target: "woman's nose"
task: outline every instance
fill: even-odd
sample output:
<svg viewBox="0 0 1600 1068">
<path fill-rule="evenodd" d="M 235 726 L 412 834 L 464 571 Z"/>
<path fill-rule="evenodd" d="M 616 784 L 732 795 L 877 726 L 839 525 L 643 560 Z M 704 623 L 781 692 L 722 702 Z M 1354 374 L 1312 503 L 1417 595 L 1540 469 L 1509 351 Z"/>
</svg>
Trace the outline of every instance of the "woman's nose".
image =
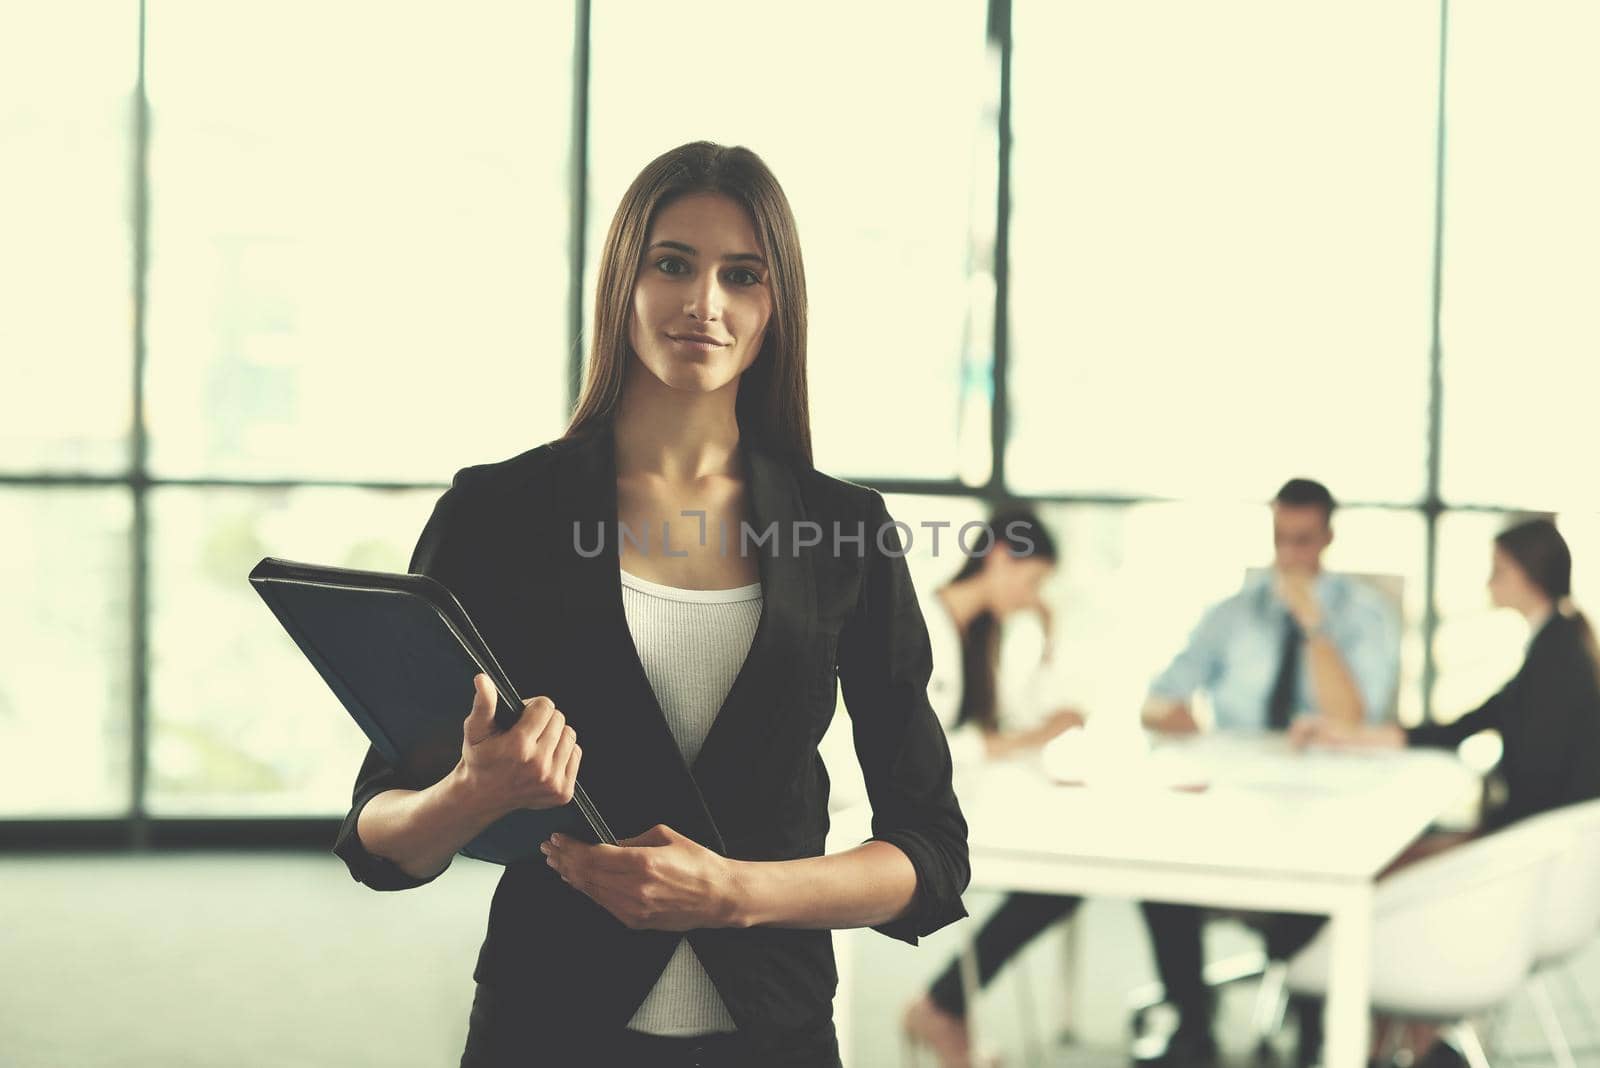
<svg viewBox="0 0 1600 1068">
<path fill-rule="evenodd" d="M 719 318 L 723 301 L 721 288 L 714 275 L 693 286 L 689 295 L 685 310 L 690 317 L 705 321 Z"/>
</svg>

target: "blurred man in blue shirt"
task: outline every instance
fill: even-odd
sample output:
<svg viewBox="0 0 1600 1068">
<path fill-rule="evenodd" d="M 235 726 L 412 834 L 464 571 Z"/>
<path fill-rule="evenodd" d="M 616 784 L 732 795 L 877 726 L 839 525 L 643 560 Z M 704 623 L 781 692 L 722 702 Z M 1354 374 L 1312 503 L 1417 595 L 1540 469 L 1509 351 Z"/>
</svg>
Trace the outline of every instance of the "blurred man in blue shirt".
<svg viewBox="0 0 1600 1068">
<path fill-rule="evenodd" d="M 1146 725 L 1162 732 L 1183 733 L 1198 729 L 1188 703 L 1197 689 L 1209 693 L 1218 729 L 1284 729 L 1295 715 L 1316 712 L 1349 722 L 1380 721 L 1387 713 L 1395 692 L 1398 670 L 1399 620 L 1381 594 L 1360 580 L 1322 570 L 1321 557 L 1333 538 L 1331 515 L 1335 505 L 1325 486 L 1307 479 L 1293 479 L 1282 488 L 1272 504 L 1275 553 L 1274 568 L 1251 576 L 1239 592 L 1210 608 L 1196 626 L 1185 649 L 1153 680 L 1144 716 Z"/>
<path fill-rule="evenodd" d="M 1146 726 L 1161 733 L 1184 734 L 1199 730 L 1189 702 L 1198 690 L 1209 694 L 1217 730 L 1283 730 L 1299 714 L 1316 714 L 1351 723 L 1382 720 L 1388 713 L 1398 682 L 1399 619 L 1380 593 L 1356 579 L 1322 570 L 1321 558 L 1334 537 L 1331 518 L 1336 505 L 1326 486 L 1304 478 L 1286 482 L 1272 502 L 1275 556 L 1273 569 L 1248 579 L 1241 590 L 1208 610 L 1192 633 L 1188 645 L 1152 683 L 1142 718 Z M 1147 903 L 1144 907 L 1168 1001 L 1180 1010 L 1181 1024 L 1156 1063 L 1173 1067 L 1214 1063 L 1215 1048 L 1210 1029 L 1213 998 L 1203 982 L 1202 909 L 1190 906 Z M 1267 917 L 1261 921 L 1271 957 L 1282 959 L 1317 924 L 1315 918 Z M 1319 1016 L 1309 1005 L 1300 1015 L 1302 1050 L 1306 1056 L 1320 1043 Z"/>
</svg>

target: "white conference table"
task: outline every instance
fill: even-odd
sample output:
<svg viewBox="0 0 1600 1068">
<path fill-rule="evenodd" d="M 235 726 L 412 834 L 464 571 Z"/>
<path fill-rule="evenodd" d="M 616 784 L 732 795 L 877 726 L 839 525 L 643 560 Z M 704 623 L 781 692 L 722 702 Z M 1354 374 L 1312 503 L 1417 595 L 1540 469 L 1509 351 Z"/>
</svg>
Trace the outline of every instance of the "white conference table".
<svg viewBox="0 0 1600 1068">
<path fill-rule="evenodd" d="M 1440 814 L 1457 802 L 1472 778 L 1454 754 L 1432 751 L 1293 751 L 1278 734 L 1205 734 L 1186 739 L 1147 740 L 1143 732 L 1098 738 L 1074 731 L 1040 757 L 985 766 L 957 777 L 956 788 L 968 824 L 973 889 L 1091 895 L 1238 909 L 1325 914 L 1331 918 L 1331 963 L 1326 1016 L 1326 1068 L 1359 1068 L 1367 1063 L 1374 886 L 1377 875 Z M 860 805 L 833 816 L 841 833 L 860 831 L 869 813 Z M 971 979 L 973 924 L 968 934 L 966 978 Z M 848 960 L 841 962 L 841 994 L 844 990 Z"/>
</svg>

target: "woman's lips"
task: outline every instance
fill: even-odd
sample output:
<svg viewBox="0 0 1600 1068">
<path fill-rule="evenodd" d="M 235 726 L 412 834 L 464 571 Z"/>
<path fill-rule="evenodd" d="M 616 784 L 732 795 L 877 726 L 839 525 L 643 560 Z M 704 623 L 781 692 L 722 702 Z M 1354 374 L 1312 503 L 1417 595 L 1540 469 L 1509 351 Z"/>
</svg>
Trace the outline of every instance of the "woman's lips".
<svg viewBox="0 0 1600 1068">
<path fill-rule="evenodd" d="M 726 343 L 695 335 L 669 335 L 668 338 L 677 344 L 701 352 L 711 352 L 726 346 Z"/>
</svg>

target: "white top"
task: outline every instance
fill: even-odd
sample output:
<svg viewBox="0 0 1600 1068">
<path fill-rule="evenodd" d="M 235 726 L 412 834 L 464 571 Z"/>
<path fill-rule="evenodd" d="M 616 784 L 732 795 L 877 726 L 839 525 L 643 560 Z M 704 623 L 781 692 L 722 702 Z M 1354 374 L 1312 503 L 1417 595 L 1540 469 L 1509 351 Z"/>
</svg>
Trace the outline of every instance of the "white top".
<svg viewBox="0 0 1600 1068">
<path fill-rule="evenodd" d="M 964 670 L 961 637 L 954 621 L 941 599 L 935 595 L 930 597 L 925 617 L 932 653 L 932 669 L 927 690 L 929 701 L 945 731 L 954 768 L 966 768 L 981 764 L 987 752 L 982 730 L 976 722 L 958 723 L 964 688 Z"/>
<path fill-rule="evenodd" d="M 621 571 L 622 595 L 627 622 L 644 671 L 685 761 L 692 764 L 749 651 L 762 611 L 762 591 L 759 582 L 729 589 L 693 590 L 659 584 Z M 687 939 L 680 941 L 658 980 L 628 1023 L 629 1029 L 658 1035 L 690 1035 L 737 1030 L 736 1024 Z"/>
<path fill-rule="evenodd" d="M 932 654 L 932 669 L 927 689 L 928 699 L 945 732 L 954 768 L 960 770 L 980 766 L 987 758 L 987 749 L 982 728 L 976 722 L 958 723 L 964 687 L 963 641 L 953 619 L 936 591 L 923 598 L 925 620 Z M 999 711 L 1006 728 L 1024 727 L 1038 721 L 1048 711 L 1065 703 L 1059 699 L 1062 681 L 1055 662 L 1030 665 L 1012 660 L 1007 647 L 1003 646 L 997 681 Z"/>
</svg>

